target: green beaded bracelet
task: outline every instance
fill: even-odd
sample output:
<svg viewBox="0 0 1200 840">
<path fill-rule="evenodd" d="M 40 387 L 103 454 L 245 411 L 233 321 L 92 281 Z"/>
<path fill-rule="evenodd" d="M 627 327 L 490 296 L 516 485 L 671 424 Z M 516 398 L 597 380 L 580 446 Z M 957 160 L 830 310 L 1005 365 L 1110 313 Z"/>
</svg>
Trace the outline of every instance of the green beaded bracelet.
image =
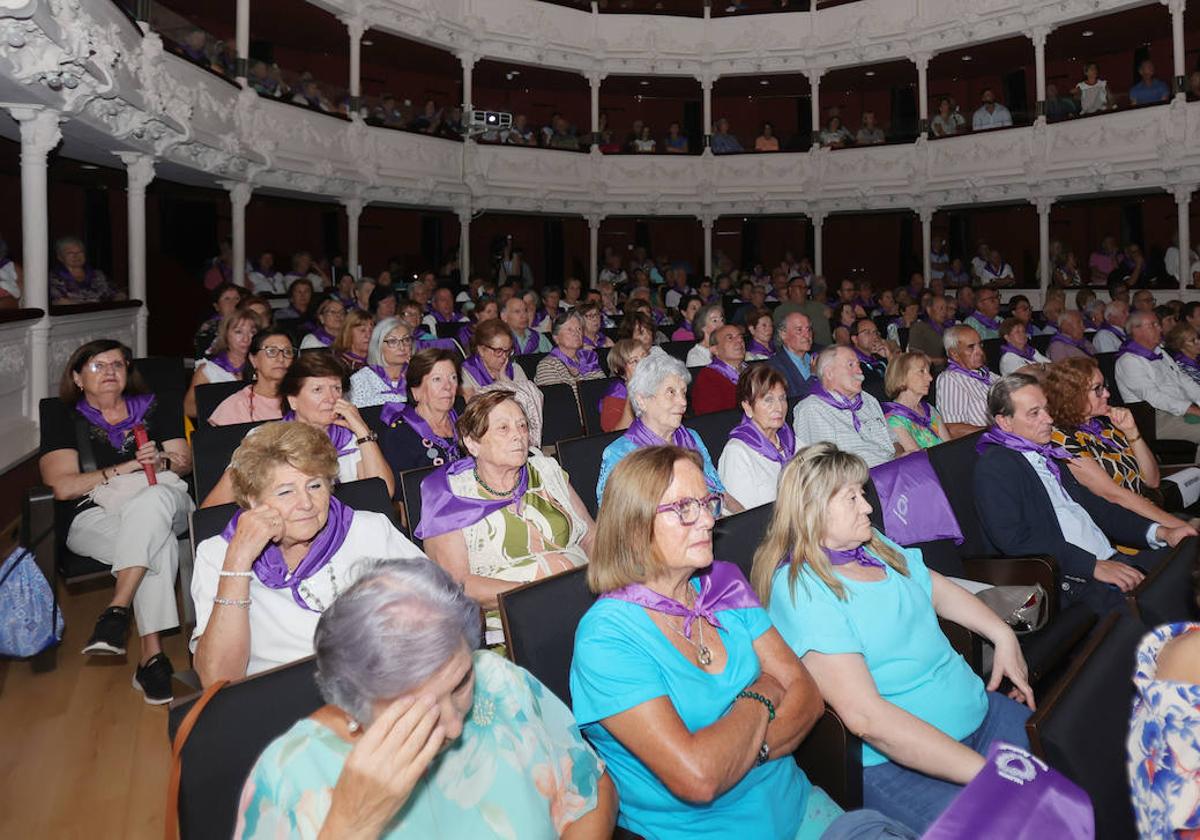
<svg viewBox="0 0 1200 840">
<path fill-rule="evenodd" d="M 735 699 L 745 698 L 754 700 L 764 705 L 768 712 L 768 723 L 772 722 L 776 717 L 775 708 L 772 702 L 767 698 L 761 694 L 753 691 L 743 690 L 738 693 Z"/>
</svg>

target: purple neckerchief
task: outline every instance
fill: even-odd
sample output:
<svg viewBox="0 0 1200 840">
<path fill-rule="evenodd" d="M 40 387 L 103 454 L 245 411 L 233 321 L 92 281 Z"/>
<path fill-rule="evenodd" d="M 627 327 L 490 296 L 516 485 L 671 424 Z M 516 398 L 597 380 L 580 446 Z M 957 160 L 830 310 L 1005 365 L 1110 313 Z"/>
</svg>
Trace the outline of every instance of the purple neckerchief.
<svg viewBox="0 0 1200 840">
<path fill-rule="evenodd" d="M 1082 319 L 1085 330 L 1089 330 L 1094 331 L 1098 329 L 1097 325 L 1091 319 L 1091 318 L 1085 315 Z"/>
<path fill-rule="evenodd" d="M 669 322 L 669 318 L 665 312 L 659 309 L 652 309 L 652 313 L 656 326 L 661 326 L 664 324 Z"/>
<path fill-rule="evenodd" d="M 854 353 L 860 363 L 860 366 L 864 366 L 868 368 L 873 369 L 881 364 L 885 364 L 884 360 L 878 358 L 872 355 L 864 353 L 856 346 L 852 343 L 850 346 Z"/>
<path fill-rule="evenodd" d="M 135 426 L 143 422 L 146 415 L 155 402 L 155 396 L 147 393 L 124 396 L 127 418 L 114 424 L 105 420 L 101 411 L 87 403 L 85 399 L 80 399 L 76 404 L 76 409 L 90 424 L 103 430 L 112 448 L 119 452 L 123 450 L 127 436 Z"/>
<path fill-rule="evenodd" d="M 999 322 L 995 319 L 988 317 L 976 309 L 970 317 L 974 319 L 983 326 L 992 331 L 998 331 L 999 327 Z"/>
<path fill-rule="evenodd" d="M 1070 461 L 1074 457 L 1066 449 L 1050 444 L 1038 444 L 1018 435 L 1006 432 L 997 426 L 992 426 L 977 440 L 976 452 L 981 454 L 988 445 L 997 445 L 1019 453 L 1033 452 L 1042 455 L 1048 468 L 1061 485 L 1061 471 L 1058 461 Z"/>
<path fill-rule="evenodd" d="M 1163 359 L 1163 354 L 1146 348 L 1140 344 L 1133 340 L 1128 340 L 1117 350 L 1117 358 L 1127 354 L 1131 354 L 1140 357 L 1149 361 L 1157 361 Z"/>
<path fill-rule="evenodd" d="M 479 355 L 475 353 L 461 364 L 462 370 L 470 374 L 479 387 L 484 387 L 493 383 L 494 379 Z M 505 368 L 505 378 L 512 380 L 514 374 L 513 363 L 510 359 Z"/>
<path fill-rule="evenodd" d="M 1200 370 L 1200 360 L 1191 358 L 1180 352 L 1171 352 L 1172 359 L 1182 368 L 1187 368 L 1193 370 Z"/>
<path fill-rule="evenodd" d="M 216 366 L 237 377 L 242 376 L 242 368 L 234 365 L 229 359 L 227 352 L 222 352 L 208 358 L 207 361 Z"/>
<path fill-rule="evenodd" d="M 325 346 L 330 346 L 334 343 L 335 339 L 332 335 L 325 330 L 323 326 L 318 325 L 310 334 Z"/>
<path fill-rule="evenodd" d="M 923 840 L 958 840 L 965 837 L 1035 838 L 1056 837 L 1062 840 L 1091 840 L 1095 835 L 1094 813 L 1088 794 L 1027 750 L 999 741 L 993 741 L 987 755 L 985 765 L 923 834 Z"/>
<path fill-rule="evenodd" d="M 922 449 L 871 468 L 870 475 L 878 497 L 885 531 L 889 538 L 902 545 L 909 546 L 941 539 L 950 539 L 962 545 L 963 535 L 946 495 L 930 462 L 927 450 Z"/>
<path fill-rule="evenodd" d="M 605 336 L 599 335 L 594 339 L 585 335 L 583 339 L 583 343 L 585 347 L 589 347 L 594 350 L 599 349 L 604 347 Z"/>
<path fill-rule="evenodd" d="M 715 628 L 724 629 L 716 614 L 719 610 L 761 608 L 761 603 L 738 567 L 732 563 L 714 561 L 708 570 L 699 575 L 700 588 L 693 605 L 689 607 L 673 599 L 655 592 L 642 584 L 631 584 L 603 594 L 599 597 L 625 601 L 653 611 L 684 618 L 682 633 L 689 640 L 694 620 L 702 618 Z"/>
<path fill-rule="evenodd" d="M 856 413 L 863 408 L 863 400 L 861 392 L 851 399 L 839 394 L 830 394 L 820 382 L 815 382 L 809 392 L 809 396 L 814 396 L 836 409 L 850 411 L 855 432 L 861 431 L 861 422 Z"/>
<path fill-rule="evenodd" d="M 640 447 L 671 445 L 698 451 L 698 447 L 690 431 L 682 425 L 675 429 L 670 442 L 665 441 L 647 427 L 640 418 L 636 418 L 623 436 Z"/>
<path fill-rule="evenodd" d="M 431 314 L 437 323 L 461 323 L 462 319 L 455 313 L 448 317 L 443 315 L 435 309 L 431 311 Z"/>
<path fill-rule="evenodd" d="M 1056 342 L 1063 343 L 1077 348 L 1089 356 L 1095 356 L 1095 350 L 1089 346 L 1086 340 L 1077 340 L 1060 332 L 1054 334 L 1051 338 L 1049 343 L 1052 344 Z"/>
<path fill-rule="evenodd" d="M 424 418 L 420 416 L 415 407 L 407 403 L 387 403 L 381 411 L 381 421 L 391 427 L 397 419 L 401 419 L 413 428 L 420 436 L 424 445 L 429 448 L 435 445 L 445 452 L 449 461 L 454 462 L 461 459 L 457 443 L 453 438 L 447 439 L 435 433 Z M 451 410 L 447 416 L 452 428 L 456 428 L 458 418 L 455 411 Z"/>
<path fill-rule="evenodd" d="M 773 352 L 770 348 L 758 342 L 757 339 L 751 338 L 746 347 L 747 353 L 752 353 L 769 357 Z"/>
<path fill-rule="evenodd" d="M 461 347 L 466 348 L 470 346 L 475 330 L 476 324 L 467 322 L 459 331 L 456 337 Z"/>
<path fill-rule="evenodd" d="M 1004 272 L 1004 269 L 1009 267 L 1007 263 L 1002 261 L 999 268 L 993 268 L 990 262 L 984 264 L 984 270 L 997 279 L 1001 278 Z"/>
<path fill-rule="evenodd" d="M 739 371 L 735 369 L 730 365 L 722 360 L 714 356 L 708 367 L 715 370 L 718 373 L 726 378 L 736 386 L 739 380 Z"/>
<path fill-rule="evenodd" d="M 72 292 L 78 291 L 83 292 L 94 291 L 96 273 L 94 268 L 85 265 L 84 272 L 84 277 L 82 281 L 77 281 L 71 273 L 65 266 L 60 265 L 54 270 L 54 275 L 60 278 L 63 282 L 66 289 Z"/>
<path fill-rule="evenodd" d="M 1011 353 L 1020 357 L 1028 361 L 1032 361 L 1035 357 L 1035 350 L 1032 345 L 1027 343 L 1025 348 L 1019 348 L 1006 341 L 1001 344 L 1001 353 Z"/>
<path fill-rule="evenodd" d="M 306 603 L 299 591 L 300 585 L 327 565 L 345 541 L 354 516 L 354 510 L 340 502 L 336 497 L 330 497 L 327 523 L 313 539 L 304 557 L 293 571 L 289 572 L 283 553 L 277 544 L 270 542 L 254 562 L 251 569 L 263 585 L 273 589 L 290 589 L 296 603 L 303 608 L 315 612 L 319 612 Z M 220 535 L 228 542 L 232 541 L 242 511 L 238 510 L 233 516 Z"/>
<path fill-rule="evenodd" d="M 349 367 L 353 369 L 357 369 L 365 366 L 367 361 L 366 356 L 357 354 L 350 350 L 346 350 L 341 353 L 341 360 Z"/>
<path fill-rule="evenodd" d="M 345 310 L 358 309 L 358 304 L 357 299 L 353 297 L 348 298 L 338 295 L 337 300 L 342 303 Z"/>
<path fill-rule="evenodd" d="M 413 535 L 423 540 L 466 528 L 477 523 L 492 513 L 519 502 L 528 490 L 528 468 L 524 466 L 520 469 L 517 483 L 511 497 L 499 499 L 480 499 L 456 495 L 451 488 L 449 478 L 475 468 L 476 463 L 473 457 L 468 456 L 441 467 L 426 477 L 421 484 L 421 517 Z"/>
<path fill-rule="evenodd" d="M 945 323 L 941 324 L 934 321 L 927 315 L 923 314 L 920 318 L 923 322 L 930 326 L 939 336 L 943 334 L 946 327 Z"/>
<path fill-rule="evenodd" d="M 1108 449 L 1115 451 L 1121 451 L 1124 447 L 1114 439 L 1105 435 L 1109 427 L 1104 424 L 1098 417 L 1094 417 L 1086 422 L 1079 425 L 1078 429 L 1091 435 L 1097 439 Z"/>
<path fill-rule="evenodd" d="M 785 422 L 777 432 L 780 446 L 776 447 L 750 416 L 744 416 L 741 422 L 731 430 L 729 436 L 730 440 L 738 440 L 766 459 L 785 465 L 795 455 L 795 435 L 793 429 Z"/>
<path fill-rule="evenodd" d="M 924 414 L 920 413 L 899 402 L 886 402 L 881 405 L 886 418 L 894 415 L 903 417 L 925 429 L 932 430 L 933 422 L 932 408 L 925 402 L 921 400 L 920 404 L 924 409 Z"/>
<path fill-rule="evenodd" d="M 540 334 L 536 331 L 532 329 L 527 329 L 528 337 L 523 341 L 514 331 L 513 336 L 517 349 L 517 355 L 525 355 L 537 353 L 540 345 Z"/>
<path fill-rule="evenodd" d="M 388 393 L 401 396 L 405 396 L 407 392 L 405 378 L 405 372 L 408 365 L 404 365 L 399 378 L 394 382 L 390 379 L 385 367 L 381 365 L 370 365 L 369 367 L 386 386 L 385 393 Z"/>
<path fill-rule="evenodd" d="M 976 380 L 986 385 L 990 385 L 991 378 L 989 369 L 985 366 L 973 371 L 965 368 L 955 361 L 951 360 L 947 366 L 947 370 L 954 371 Z"/>
<path fill-rule="evenodd" d="M 1111 333 L 1123 342 L 1127 341 L 1127 335 L 1122 329 L 1106 322 L 1099 327 L 1098 326 L 1097 332 L 1103 331 Z"/>
<path fill-rule="evenodd" d="M 324 429 L 336 449 L 339 458 L 349 454 L 356 449 L 354 434 L 347 428 L 334 424 L 330 424 Z M 282 421 L 296 421 L 297 417 L 294 411 L 288 411 L 281 417 Z"/>
<path fill-rule="evenodd" d="M 613 398 L 627 400 L 628 396 L 626 383 L 622 380 L 618 379 L 612 382 L 606 390 L 597 405 L 597 411 L 603 411 L 603 400 Z"/>
<path fill-rule="evenodd" d="M 576 353 L 577 358 L 573 360 L 556 346 L 549 354 L 560 361 L 576 377 L 582 377 L 595 372 L 599 370 L 598 356 L 595 352 L 581 348 Z"/>
<path fill-rule="evenodd" d="M 846 565 L 852 563 L 865 567 L 885 568 L 885 564 L 868 553 L 862 545 L 852 550 L 840 550 L 824 549 L 830 563 L 834 566 Z"/>
</svg>

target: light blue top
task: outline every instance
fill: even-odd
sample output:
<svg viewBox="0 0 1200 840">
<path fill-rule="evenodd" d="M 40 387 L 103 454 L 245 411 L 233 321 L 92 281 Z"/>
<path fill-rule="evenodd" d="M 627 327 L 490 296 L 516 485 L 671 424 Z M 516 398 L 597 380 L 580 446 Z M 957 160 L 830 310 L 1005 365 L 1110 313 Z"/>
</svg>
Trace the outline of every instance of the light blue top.
<svg viewBox="0 0 1200 840">
<path fill-rule="evenodd" d="M 1136 105 L 1142 105 L 1167 101 L 1170 97 L 1170 89 L 1166 83 L 1160 79 L 1152 78 L 1149 83 L 1140 81 L 1129 89 L 1129 100 Z"/>
<path fill-rule="evenodd" d="M 623 435 L 611 443 L 603 452 L 596 493 L 597 505 L 602 501 L 604 489 L 610 474 L 618 462 L 639 446 Z M 726 490 L 713 463 L 710 455 L 702 440 L 696 431 L 688 429 L 703 460 L 703 469 L 708 487 L 711 492 L 724 494 Z"/>
<path fill-rule="evenodd" d="M 805 380 L 812 378 L 812 355 L 808 353 L 801 355 L 795 353 L 785 346 L 781 346 Z"/>
<path fill-rule="evenodd" d="M 640 606 L 626 601 L 602 597 L 588 610 L 576 631 L 570 683 L 574 713 L 583 731 L 603 760 L 620 796 L 619 825 L 654 840 L 726 840 L 742 836 L 770 840 L 808 835 L 818 838 L 825 827 L 805 825 L 806 833 L 799 835 L 812 786 L 791 756 L 783 755 L 750 770 L 739 782 L 709 804 L 695 804 L 676 797 L 649 768 L 606 730 L 599 721 L 665 695 L 690 733 L 711 725 L 730 711 L 738 692 L 759 678 L 760 664 L 752 642 L 772 626 L 761 607 L 719 611 L 720 635 L 729 659 L 720 674 L 707 674 L 673 645 Z"/>
<path fill-rule="evenodd" d="M 597 807 L 597 785 L 603 770 L 594 751 L 585 743 L 567 707 L 530 674 L 490 651 L 478 651 L 473 654 L 475 665 L 474 703 L 459 739 L 438 755 L 415 786 L 410 797 L 380 835 L 385 840 L 441 838 L 558 838 L 565 827 Z M 305 717 L 270 744 L 258 759 L 241 794 L 235 838 L 317 838 L 328 812 L 333 791 L 352 747 L 324 725 Z"/>
<path fill-rule="evenodd" d="M 800 573 L 792 598 L 788 592 L 788 566 L 781 566 L 773 576 L 769 615 L 781 635 L 799 657 L 813 651 L 827 655 L 861 653 L 881 697 L 960 741 L 980 727 L 989 708 L 984 683 L 950 644 L 940 629 L 932 601 L 932 581 L 919 549 L 901 547 L 888 541 L 907 560 L 909 577 L 887 567 L 884 581 L 862 582 L 839 576 L 848 600 L 843 601 L 806 566 Z M 863 742 L 863 767 L 886 763 L 888 758 Z"/>
</svg>

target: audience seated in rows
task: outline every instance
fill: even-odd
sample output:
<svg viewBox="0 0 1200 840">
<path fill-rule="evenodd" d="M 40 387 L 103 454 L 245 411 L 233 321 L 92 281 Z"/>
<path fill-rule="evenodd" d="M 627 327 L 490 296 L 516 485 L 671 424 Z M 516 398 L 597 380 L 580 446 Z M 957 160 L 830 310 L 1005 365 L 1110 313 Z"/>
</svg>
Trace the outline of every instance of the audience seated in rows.
<svg viewBox="0 0 1200 840">
<path fill-rule="evenodd" d="M 810 389 L 808 396 L 799 402 L 793 412 L 793 423 L 797 446 L 802 447 L 820 441 L 831 441 L 845 451 L 858 455 L 872 467 L 889 460 L 897 454 L 878 400 L 863 390 L 863 374 L 858 360 L 850 347 L 832 346 L 821 351 L 816 362 L 816 381 Z"/>
<path fill-rule="evenodd" d="M 1116 364 L 1116 382 L 1124 403 L 1143 401 L 1150 404 L 1155 410 L 1156 435 L 1160 438 L 1181 439 L 1200 445 L 1200 384 L 1181 369 L 1176 361 L 1160 349 L 1162 330 L 1158 317 L 1152 312 L 1137 311 L 1130 314 L 1127 321 L 1128 339 L 1119 349 Z"/>
</svg>

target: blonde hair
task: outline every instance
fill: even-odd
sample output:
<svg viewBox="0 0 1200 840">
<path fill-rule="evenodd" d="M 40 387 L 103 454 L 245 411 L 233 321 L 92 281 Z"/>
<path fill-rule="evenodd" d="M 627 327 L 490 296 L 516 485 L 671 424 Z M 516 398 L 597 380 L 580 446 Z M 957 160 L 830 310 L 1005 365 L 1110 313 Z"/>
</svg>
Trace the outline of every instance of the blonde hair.
<svg viewBox="0 0 1200 840">
<path fill-rule="evenodd" d="M 353 329 L 365 323 L 373 325 L 373 319 L 371 315 L 358 309 L 351 309 L 346 315 L 343 326 L 332 347 L 333 352 L 349 351 L 352 349 L 353 335 Z"/>
<path fill-rule="evenodd" d="M 229 469 L 234 499 L 240 508 L 247 509 L 265 493 L 276 467 L 287 465 L 309 476 L 326 478 L 332 482 L 338 473 L 338 456 L 328 434 L 323 430 L 298 421 L 275 421 L 259 426 L 247 435 L 232 456 Z"/>
<path fill-rule="evenodd" d="M 789 595 L 794 599 L 796 582 L 805 566 L 841 600 L 846 600 L 845 588 L 834 573 L 827 553 L 822 545 L 829 502 L 840 491 L 848 485 L 864 485 L 869 478 L 869 471 L 864 461 L 857 456 L 840 450 L 832 443 L 821 442 L 802 448 L 784 468 L 780 476 L 777 500 L 765 538 L 755 553 L 751 577 L 753 587 L 764 605 L 769 603 L 774 575 L 781 561 L 789 554 L 792 558 L 788 570 Z M 898 572 L 908 576 L 907 564 L 903 555 L 884 540 L 879 532 L 872 528 L 872 537 L 864 546 Z"/>
<path fill-rule="evenodd" d="M 923 352 L 914 350 L 895 356 L 887 366 L 885 376 L 885 393 L 889 399 L 894 400 L 905 390 L 907 379 L 914 366 L 923 362 L 927 367 L 930 363 L 929 356 Z"/>
<path fill-rule="evenodd" d="M 661 568 L 662 562 L 653 549 L 653 534 L 658 505 L 674 477 L 677 464 L 687 462 L 702 470 L 702 458 L 694 451 L 672 446 L 652 446 L 637 449 L 622 459 L 613 470 L 606 486 L 596 522 L 596 538 L 587 573 L 588 586 L 595 594 L 602 594 L 630 584 L 644 582 Z"/>
</svg>

